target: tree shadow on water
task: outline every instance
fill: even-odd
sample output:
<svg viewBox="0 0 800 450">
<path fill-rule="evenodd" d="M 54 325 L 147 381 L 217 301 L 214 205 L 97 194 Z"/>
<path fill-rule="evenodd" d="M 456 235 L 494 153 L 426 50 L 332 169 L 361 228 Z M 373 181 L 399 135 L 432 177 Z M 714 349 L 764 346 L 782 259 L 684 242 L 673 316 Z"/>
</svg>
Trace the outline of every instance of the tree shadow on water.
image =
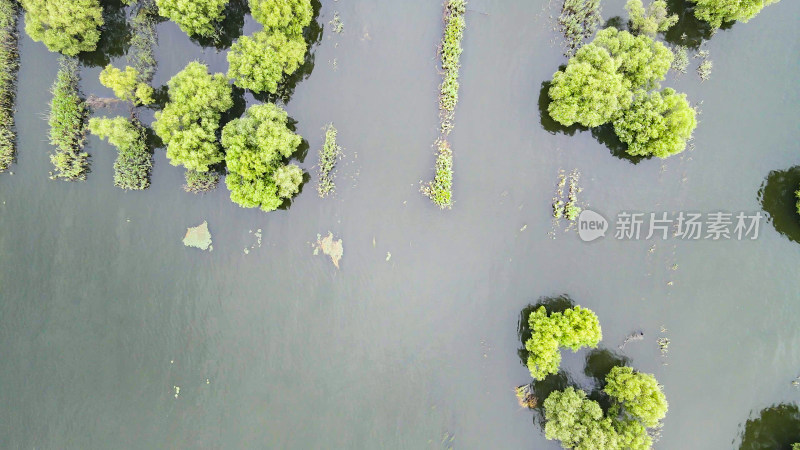
<svg viewBox="0 0 800 450">
<path fill-rule="evenodd" d="M 610 151 L 611 155 L 617 158 L 628 162 L 635 165 L 645 160 L 651 159 L 653 156 L 634 156 L 627 153 L 628 146 L 619 139 L 615 132 L 612 124 L 606 124 L 591 129 L 592 136 L 600 143 L 607 147 Z"/>
<path fill-rule="evenodd" d="M 564 134 L 568 136 L 574 136 L 576 132 L 589 130 L 585 127 L 584 127 L 577 123 L 567 127 L 554 120 L 550 115 L 548 109 L 551 102 L 549 95 L 549 91 L 551 84 L 549 80 L 542 83 L 538 102 L 540 117 L 540 122 L 544 130 L 551 134 Z M 558 70 L 563 70 L 564 66 L 560 66 Z"/>
<path fill-rule="evenodd" d="M 705 41 L 710 39 L 713 35 L 714 31 L 708 23 L 695 17 L 695 3 L 689 0 L 667 0 L 669 13 L 678 15 L 678 22 L 665 33 L 665 40 L 669 43 L 675 45 L 683 45 L 692 49 L 697 49 Z M 720 29 L 725 30 L 732 28 L 734 22 L 723 23 Z"/>
<path fill-rule="evenodd" d="M 793 443 L 800 443 L 800 411 L 797 405 L 785 404 L 778 404 L 762 410 L 757 418 L 748 419 L 741 434 L 741 441 L 740 450 L 791 450 Z"/>
<path fill-rule="evenodd" d="M 78 55 L 78 59 L 82 65 L 89 67 L 104 67 L 109 64 L 112 58 L 123 56 L 128 50 L 131 33 L 131 29 L 127 21 L 126 6 L 119 0 L 102 0 L 101 5 L 103 9 L 103 14 L 104 24 L 101 30 L 101 35 L 96 50 L 89 52 L 83 52 Z"/>
<path fill-rule="evenodd" d="M 202 47 L 212 47 L 218 50 L 222 50 L 230 48 L 234 41 L 243 34 L 244 22 L 245 16 L 250 13 L 249 4 L 247 0 L 230 0 L 223 12 L 225 18 L 215 25 L 216 30 L 214 35 L 206 37 L 202 36 L 191 36 L 190 40 L 196 43 Z"/>
<path fill-rule="evenodd" d="M 796 166 L 786 170 L 770 172 L 758 191 L 758 198 L 763 210 L 767 213 L 767 219 L 778 232 L 792 241 L 800 243 L 800 215 L 797 211 L 797 204 L 798 200 L 795 193 L 800 187 L 800 166 Z"/>
<path fill-rule="evenodd" d="M 606 377 L 614 367 L 625 366 L 630 364 L 630 359 L 618 353 L 608 349 L 592 349 L 586 357 L 586 361 L 584 370 L 584 374 L 594 380 L 595 386 L 589 394 L 589 398 L 598 402 L 605 412 L 611 407 L 611 402 L 609 397 L 603 390 L 606 384 Z"/>
</svg>

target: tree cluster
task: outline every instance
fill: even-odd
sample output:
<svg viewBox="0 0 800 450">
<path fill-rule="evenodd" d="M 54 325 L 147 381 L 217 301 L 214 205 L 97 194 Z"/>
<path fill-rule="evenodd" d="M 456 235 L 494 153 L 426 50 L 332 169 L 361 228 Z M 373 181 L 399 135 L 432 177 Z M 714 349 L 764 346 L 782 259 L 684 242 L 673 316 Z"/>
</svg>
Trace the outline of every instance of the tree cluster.
<svg viewBox="0 0 800 450">
<path fill-rule="evenodd" d="M 288 128 L 288 115 L 283 109 L 271 103 L 250 106 L 242 118 L 233 120 L 224 127 L 222 133 L 222 144 L 226 151 L 226 160 L 228 171 L 226 182 L 232 201 L 245 208 L 259 207 L 266 212 L 275 210 L 299 192 L 299 188 L 303 180 L 303 172 L 297 165 L 285 163 L 287 159 L 296 151 L 302 141 L 301 137 Z"/>
<path fill-rule="evenodd" d="M 118 149 L 118 156 L 114 164 L 114 185 L 127 190 L 143 190 L 149 186 L 150 173 L 152 166 L 152 157 L 147 146 L 146 131 L 143 125 L 136 119 L 130 119 L 118 116 L 114 118 L 103 117 L 90 119 L 89 126 L 91 133 L 102 139 L 107 139 L 109 143 Z"/>
<path fill-rule="evenodd" d="M 569 61 L 565 69 L 555 72 L 549 92 L 551 102 L 548 109 L 550 116 L 563 125 L 570 126 L 576 123 L 588 127 L 595 127 L 613 122 L 614 128 L 621 140 L 629 145 L 628 154 L 635 155 L 665 157 L 682 151 L 696 126 L 696 114 L 684 95 L 675 93 L 672 89 L 647 93 L 660 88 L 659 82 L 663 80 L 673 61 L 673 54 L 668 48 L 645 34 L 636 35 L 610 27 L 599 32 L 592 42 L 582 47 Z"/>
<path fill-rule="evenodd" d="M 543 306 L 531 313 L 528 320 L 532 335 L 525 343 L 525 347 L 528 352 L 527 365 L 532 377 L 537 380 L 543 379 L 548 375 L 557 373 L 561 362 L 560 348 L 564 347 L 576 351 L 583 347 L 596 347 L 602 338 L 602 334 L 598 318 L 593 311 L 579 306 L 560 312 L 548 314 L 547 309 Z"/>
<path fill-rule="evenodd" d="M 230 0 L 155 0 L 159 10 L 159 14 L 177 23 L 184 32 L 191 36 L 195 35 L 197 36 L 210 37 L 215 33 L 215 23 L 224 19 L 223 11 Z"/>
<path fill-rule="evenodd" d="M 98 0 L 20 0 L 25 12 L 25 29 L 29 36 L 35 41 L 43 42 L 50 51 L 57 52 L 70 56 L 74 56 L 82 52 L 94 51 L 100 38 L 100 29 L 104 23 L 103 16 L 103 11 Z"/>
<path fill-rule="evenodd" d="M 229 65 L 228 77 L 233 79 L 237 86 L 258 93 L 266 91 L 276 94 L 278 86 L 284 77 L 292 74 L 303 64 L 308 46 L 303 36 L 303 30 L 311 23 L 313 11 L 309 0 L 249 0 L 250 8 L 254 19 L 263 25 L 263 29 L 250 36 L 244 36 L 234 43 L 227 57 Z"/>
<path fill-rule="evenodd" d="M 761 11 L 764 7 L 777 2 L 781 0 L 690 0 L 696 3 L 695 12 L 695 16 L 699 19 L 707 22 L 714 28 L 718 28 L 725 22 L 738 21 L 747 22 Z"/>
</svg>

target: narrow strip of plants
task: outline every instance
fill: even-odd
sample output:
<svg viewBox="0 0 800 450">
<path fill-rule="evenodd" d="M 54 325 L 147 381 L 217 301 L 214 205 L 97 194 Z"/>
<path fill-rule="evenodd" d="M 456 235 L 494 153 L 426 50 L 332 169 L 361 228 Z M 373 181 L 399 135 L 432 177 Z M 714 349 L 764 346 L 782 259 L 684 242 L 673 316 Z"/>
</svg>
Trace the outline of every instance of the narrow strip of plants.
<svg viewBox="0 0 800 450">
<path fill-rule="evenodd" d="M 16 152 L 16 135 L 14 127 L 14 114 L 16 94 L 17 73 L 19 64 L 17 22 L 18 14 L 17 2 L 13 0 L 0 0 L 0 172 L 7 170 L 14 160 Z"/>
<path fill-rule="evenodd" d="M 86 138 L 86 126 L 89 113 L 89 109 L 79 90 L 79 81 L 78 64 L 76 60 L 71 58 L 62 58 L 61 65 L 52 89 L 52 99 L 49 118 L 50 132 L 50 143 L 56 147 L 55 153 L 50 156 L 51 161 L 55 169 L 51 174 L 51 179 L 60 179 L 72 181 L 85 180 L 89 167 L 89 154 L 83 151 Z"/>
</svg>

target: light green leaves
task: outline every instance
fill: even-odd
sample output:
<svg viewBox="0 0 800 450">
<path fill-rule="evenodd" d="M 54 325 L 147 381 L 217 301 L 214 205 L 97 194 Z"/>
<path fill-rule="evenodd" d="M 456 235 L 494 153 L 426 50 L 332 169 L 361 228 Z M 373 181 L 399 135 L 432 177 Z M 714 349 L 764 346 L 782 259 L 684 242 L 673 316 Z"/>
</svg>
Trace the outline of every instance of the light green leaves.
<svg viewBox="0 0 800 450">
<path fill-rule="evenodd" d="M 304 61 L 307 45 L 302 35 L 287 35 L 281 32 L 271 32 L 263 30 L 248 36 L 244 36 L 234 43 L 227 57 L 229 65 L 228 77 L 233 79 L 237 86 L 257 92 L 269 91 L 273 93 L 277 92 L 279 82 L 287 75 L 293 74 Z"/>
<path fill-rule="evenodd" d="M 146 136 L 144 128 L 137 120 L 132 120 L 124 117 L 106 118 L 90 118 L 89 125 L 90 132 L 102 139 L 107 139 L 109 143 L 117 148 L 119 152 L 114 165 L 114 185 L 123 189 L 134 190 L 146 189 L 149 185 L 150 171 L 152 167 L 152 158 L 146 143 Z"/>
<path fill-rule="evenodd" d="M 723 22 L 738 21 L 746 22 L 760 12 L 764 7 L 777 2 L 781 0 L 692 0 L 697 4 L 695 8 L 695 15 L 698 19 L 706 21 L 714 28 L 719 28 Z"/>
<path fill-rule="evenodd" d="M 163 16 L 177 23 L 182 30 L 189 35 L 195 35 L 208 37 L 213 35 L 215 31 L 214 24 L 224 19 L 223 11 L 229 0 L 156 0 L 159 12 Z"/>
<path fill-rule="evenodd" d="M 610 419 L 604 416 L 603 410 L 596 401 L 588 399 L 585 392 L 568 386 L 564 391 L 556 391 L 550 394 L 544 402 L 545 416 L 545 438 L 552 440 L 559 440 L 564 448 L 587 449 L 600 449 L 609 450 L 618 449 L 617 436 Z"/>
<path fill-rule="evenodd" d="M 529 353 L 527 364 L 533 378 L 540 380 L 551 374 L 557 373 L 560 365 L 561 358 L 559 347 L 566 347 L 576 351 L 583 347 L 595 347 L 603 337 L 597 316 L 590 310 L 579 306 L 548 315 L 546 310 L 543 306 L 529 315 L 529 326 L 532 333 L 531 338 L 526 341 L 525 348 Z"/>
<path fill-rule="evenodd" d="M 301 35 L 304 28 L 308 26 L 311 22 L 313 13 L 311 3 L 307 0 L 249 0 L 249 4 L 252 16 L 257 21 L 264 26 L 265 29 L 279 31 L 289 35 Z"/>
<path fill-rule="evenodd" d="M 101 6 L 97 0 L 20 0 L 25 12 L 25 29 L 29 36 L 36 41 L 43 42 L 50 51 L 57 52 L 70 56 L 74 56 L 81 52 L 87 52 L 95 50 L 100 37 L 100 28 L 104 23 Z"/>
<path fill-rule="evenodd" d="M 126 66 L 124 71 L 117 68 L 110 64 L 100 73 L 99 80 L 104 86 L 113 90 L 115 94 L 119 99 L 137 104 L 146 105 L 153 104 L 154 89 L 146 83 L 140 81 L 141 75 L 134 67 Z"/>
<path fill-rule="evenodd" d="M 641 0 L 628 0 L 625 7 L 629 14 L 631 25 L 631 29 L 637 34 L 642 34 L 653 37 L 660 32 L 665 32 L 678 22 L 678 15 L 669 15 L 667 11 L 667 4 L 665 0 L 654 0 L 646 10 Z"/>
<path fill-rule="evenodd" d="M 665 416 L 668 408 L 668 404 L 665 396 L 653 375 L 637 372 L 629 367 L 614 367 L 606 378 L 607 384 L 604 390 L 614 401 L 620 404 L 631 418 L 638 420 L 646 427 L 656 427 Z"/>
<path fill-rule="evenodd" d="M 612 58 L 620 64 L 618 70 L 622 73 L 626 81 L 626 87 L 631 90 L 642 89 L 650 90 L 658 87 L 658 82 L 663 80 L 672 63 L 674 55 L 667 47 L 647 36 L 635 36 L 626 31 L 619 31 L 615 28 L 611 27 L 599 31 L 592 44 L 606 49 Z"/>
<path fill-rule="evenodd" d="M 682 152 L 685 148 L 686 144 L 697 124 L 696 117 L 696 112 L 689 104 L 685 94 L 678 94 L 669 87 L 660 92 L 656 91 L 649 94 L 641 92 L 636 98 L 630 108 L 623 110 L 613 122 L 615 132 L 622 142 L 628 144 L 628 153 L 637 156 L 647 156 L 651 155 L 663 158 Z"/>
</svg>

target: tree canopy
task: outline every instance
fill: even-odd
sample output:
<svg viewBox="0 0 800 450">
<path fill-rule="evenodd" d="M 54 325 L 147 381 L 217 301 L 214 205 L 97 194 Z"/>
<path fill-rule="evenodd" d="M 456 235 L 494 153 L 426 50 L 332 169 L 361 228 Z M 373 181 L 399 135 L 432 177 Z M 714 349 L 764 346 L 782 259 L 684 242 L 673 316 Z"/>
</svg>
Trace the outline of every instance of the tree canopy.
<svg viewBox="0 0 800 450">
<path fill-rule="evenodd" d="M 613 367 L 606 379 L 607 384 L 604 390 L 616 403 L 620 404 L 626 413 L 633 419 L 639 420 L 645 427 L 655 427 L 666 416 L 668 405 L 664 393 L 653 375 L 634 371 L 631 367 Z"/>
<path fill-rule="evenodd" d="M 217 140 L 216 133 L 220 126 L 221 113 L 231 108 L 233 104 L 231 87 L 223 74 L 209 74 L 207 66 L 198 62 L 191 62 L 168 82 L 168 90 L 169 100 L 163 110 L 155 114 L 154 130 L 167 146 L 167 155 L 172 165 L 182 165 L 188 169 L 199 172 L 207 172 L 210 166 L 221 162 L 224 158 Z"/>
<path fill-rule="evenodd" d="M 545 438 L 552 440 L 559 440 L 564 448 L 585 449 L 598 449 L 611 450 L 619 448 L 617 432 L 613 429 L 611 418 L 604 417 L 604 413 L 598 402 L 588 399 L 585 392 L 568 386 L 565 390 L 552 392 L 544 402 L 545 418 Z"/>
<path fill-rule="evenodd" d="M 100 38 L 100 28 L 104 23 L 101 7 L 98 0 L 20 0 L 25 12 L 25 29 L 29 36 L 35 41 L 43 42 L 50 51 L 57 52 L 70 56 L 74 56 L 82 52 L 94 51 Z"/>
<path fill-rule="evenodd" d="M 99 80 L 106 87 L 112 89 L 117 97 L 122 100 L 131 102 L 135 104 L 148 105 L 153 103 L 154 89 L 146 83 L 140 81 L 141 75 L 134 67 L 126 66 L 125 70 L 121 70 L 110 64 L 100 73 Z"/>
<path fill-rule="evenodd" d="M 223 11 L 229 0 L 155 0 L 159 10 L 159 14 L 177 23 L 182 30 L 189 35 L 195 35 L 207 37 L 212 36 L 215 31 L 214 24 L 224 19 Z"/>
<path fill-rule="evenodd" d="M 309 0 L 248 0 L 252 16 L 256 21 L 263 25 L 265 29 L 280 31 L 288 35 L 302 35 L 303 29 L 311 23 L 313 13 L 312 6 Z"/>
<path fill-rule="evenodd" d="M 746 22 L 760 12 L 764 7 L 777 2 L 781 0 L 690 0 L 696 3 L 695 11 L 695 15 L 698 19 L 706 21 L 714 28 L 719 28 L 723 22 L 738 21 Z"/>
<path fill-rule="evenodd" d="M 648 90 L 657 88 L 659 81 L 663 80 L 671 65 L 674 55 L 667 47 L 648 36 L 635 36 L 626 31 L 620 31 L 612 26 L 598 32 L 592 44 L 607 50 L 612 58 L 618 62 L 620 71 L 626 80 L 626 86 L 629 90 L 644 89 Z"/>
<path fill-rule="evenodd" d="M 667 10 L 667 4 L 665 0 L 655 0 L 645 9 L 642 0 L 628 0 L 625 7 L 629 15 L 632 30 L 637 34 L 642 34 L 653 37 L 660 32 L 665 32 L 678 22 L 678 16 L 674 14 L 670 16 Z"/>
<path fill-rule="evenodd" d="M 634 156 L 656 156 L 660 158 L 665 158 L 683 151 L 697 124 L 696 117 L 696 111 L 690 106 L 685 94 L 679 94 L 669 87 L 661 91 L 655 91 L 649 94 L 642 92 L 636 97 L 632 105 L 620 113 L 613 122 L 615 132 L 622 142 L 628 145 L 627 153 Z"/>
<path fill-rule="evenodd" d="M 234 43 L 227 56 L 229 66 L 228 77 L 233 79 L 237 86 L 257 92 L 268 91 L 274 93 L 278 90 L 278 85 L 285 75 L 292 75 L 304 61 L 307 45 L 301 34 L 288 34 L 263 30 L 255 33 L 251 36 L 244 36 Z"/>
<path fill-rule="evenodd" d="M 597 316 L 590 310 L 579 306 L 547 315 L 546 307 L 542 306 L 529 315 L 529 325 L 532 334 L 525 344 L 525 348 L 529 353 L 527 361 L 527 365 L 534 379 L 542 379 L 548 375 L 557 373 L 561 362 L 560 347 L 565 347 L 576 351 L 583 347 L 596 347 L 602 337 L 601 330 Z"/>
<path fill-rule="evenodd" d="M 122 117 L 109 118 L 103 117 L 90 119 L 89 128 L 92 133 L 102 139 L 107 139 L 109 143 L 117 148 L 119 153 L 114 165 L 114 185 L 123 189 L 142 190 L 149 186 L 150 171 L 152 167 L 152 158 L 147 145 L 144 127 L 137 121 Z"/>
<path fill-rule="evenodd" d="M 229 173 L 226 179 L 232 201 L 246 208 L 259 207 L 265 211 L 271 211 L 276 209 L 298 192 L 303 178 L 303 171 L 293 163 L 288 165 L 284 162 L 294 153 L 302 142 L 302 138 L 287 127 L 288 115 L 282 108 L 270 103 L 251 106 L 242 118 L 233 120 L 225 126 L 222 132 L 222 144 L 226 151 L 226 161 Z"/>
</svg>

